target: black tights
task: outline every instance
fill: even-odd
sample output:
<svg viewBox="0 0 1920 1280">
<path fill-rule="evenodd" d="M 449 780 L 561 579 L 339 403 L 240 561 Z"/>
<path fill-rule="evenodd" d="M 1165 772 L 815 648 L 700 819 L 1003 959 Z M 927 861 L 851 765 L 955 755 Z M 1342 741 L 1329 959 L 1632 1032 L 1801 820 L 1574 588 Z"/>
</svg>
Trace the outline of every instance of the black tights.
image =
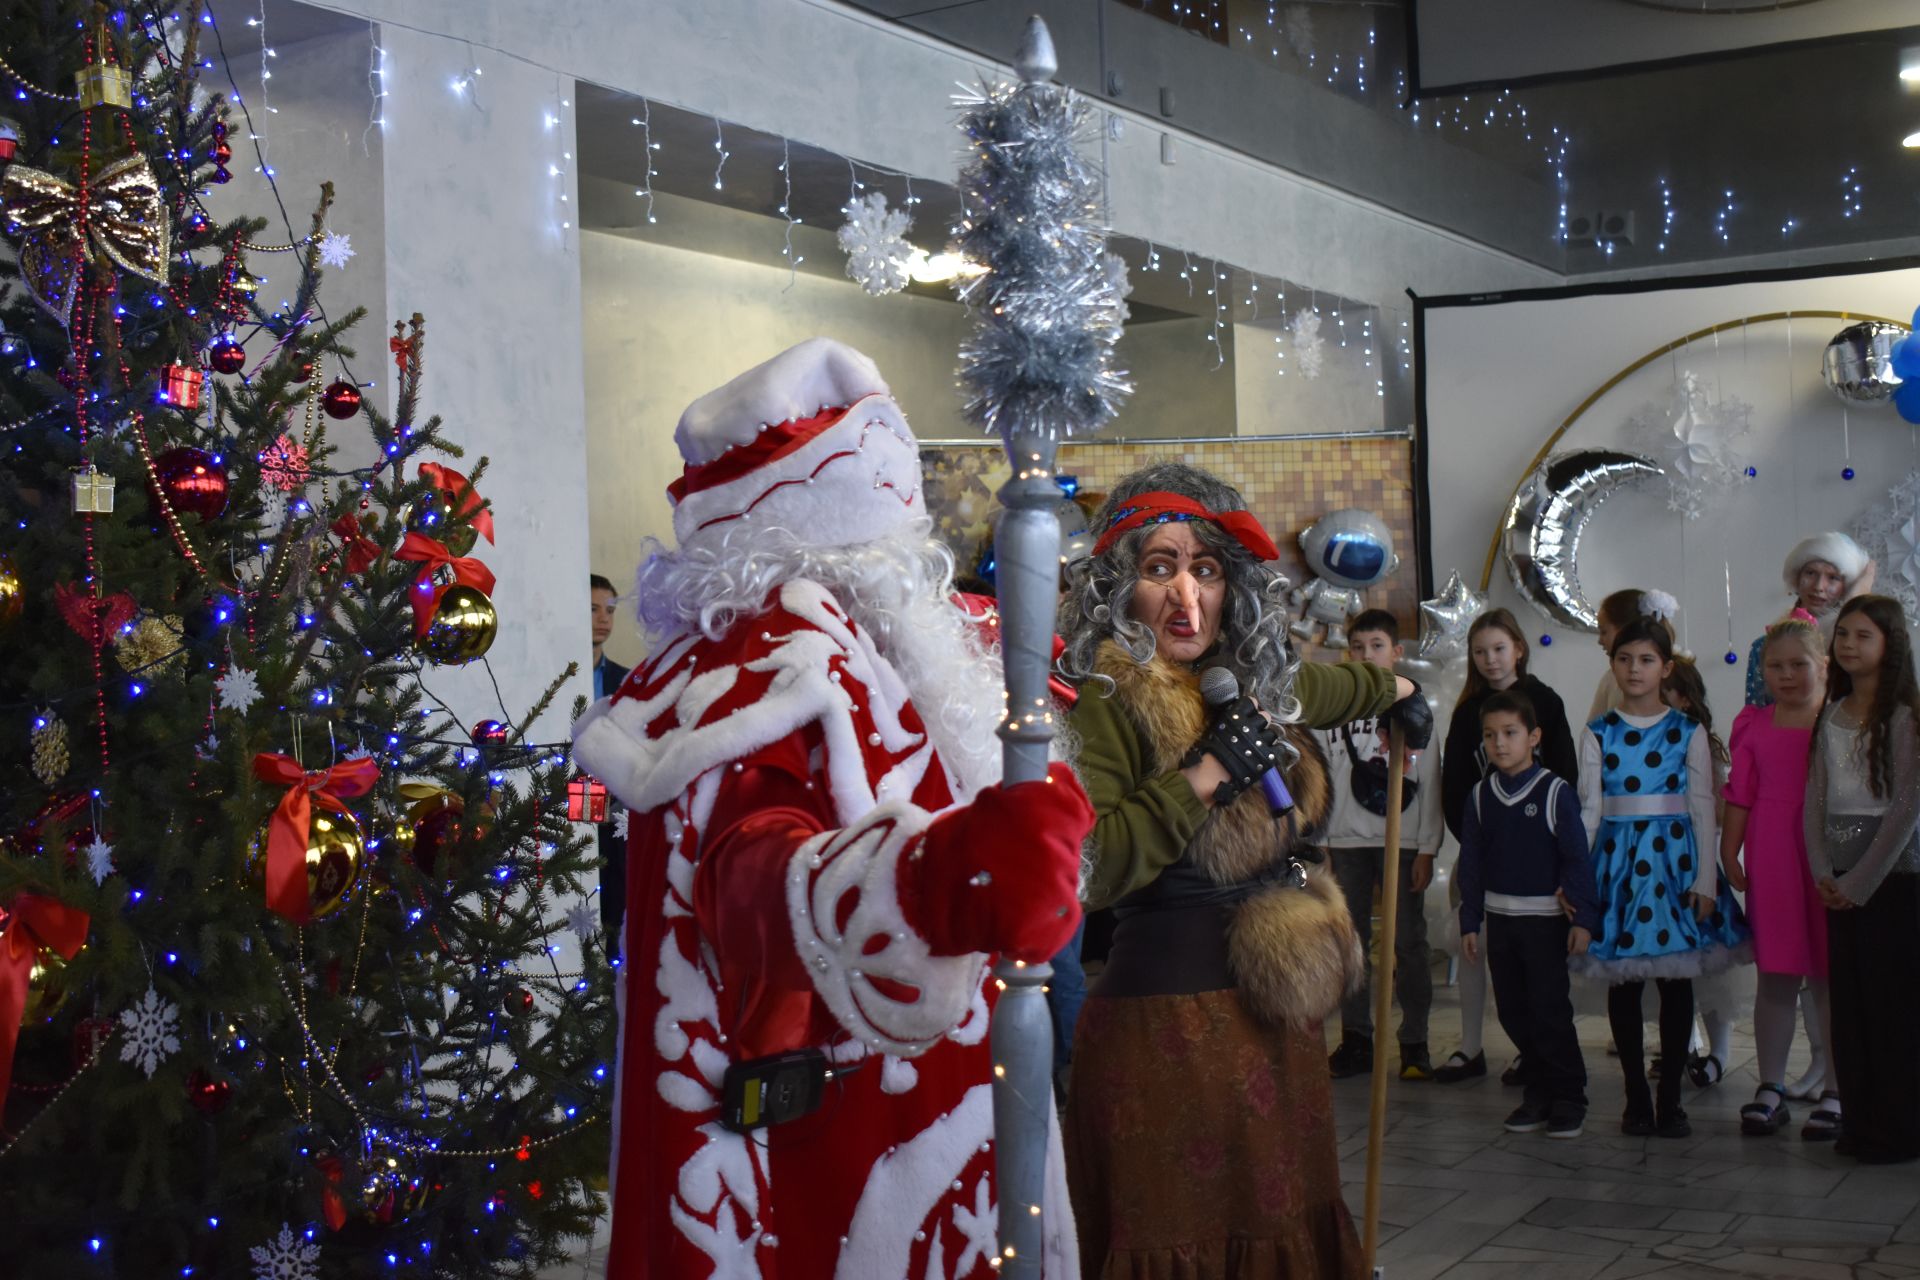
<svg viewBox="0 0 1920 1280">
<path fill-rule="evenodd" d="M 1663 1064 L 1659 1087 L 1659 1111 L 1663 1116 L 1678 1109 L 1685 1074 L 1694 1016 L 1693 990 L 1690 979 L 1655 979 L 1659 995 L 1658 1023 Z M 1644 980 L 1613 985 L 1608 992 L 1608 1014 L 1626 1085 L 1628 1109 L 1645 1110 L 1652 1102 L 1645 1072 L 1642 1003 Z"/>
</svg>

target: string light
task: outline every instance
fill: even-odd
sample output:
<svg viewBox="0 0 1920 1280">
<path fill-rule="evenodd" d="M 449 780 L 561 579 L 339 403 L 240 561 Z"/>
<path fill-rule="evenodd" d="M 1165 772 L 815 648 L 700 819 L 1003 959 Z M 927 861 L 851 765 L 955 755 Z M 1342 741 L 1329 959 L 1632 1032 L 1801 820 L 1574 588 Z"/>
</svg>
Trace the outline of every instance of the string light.
<svg viewBox="0 0 1920 1280">
<path fill-rule="evenodd" d="M 1861 197 L 1863 192 L 1863 185 L 1859 180 L 1857 166 L 1850 166 L 1843 175 L 1840 181 L 1842 196 L 1842 215 L 1844 219 L 1850 219 L 1862 211 Z"/>
<path fill-rule="evenodd" d="M 778 209 L 785 220 L 783 255 L 789 262 L 789 282 L 784 292 L 792 288 L 797 279 L 797 267 L 804 259 L 804 255 L 796 255 L 793 244 L 793 229 L 801 220 L 791 213 L 792 190 L 791 157 L 789 140 L 782 137 L 782 160 L 778 168 L 784 184 L 782 201 Z"/>
<path fill-rule="evenodd" d="M 642 115 L 632 118 L 631 123 L 642 130 L 644 176 L 642 186 L 636 189 L 635 194 L 646 201 L 646 221 L 650 224 L 655 224 L 653 181 L 657 171 L 653 168 L 654 153 L 660 149 L 660 144 L 652 140 L 650 121 L 651 104 L 649 100 L 642 98 Z"/>
<path fill-rule="evenodd" d="M 730 153 L 725 148 L 721 122 L 717 116 L 714 120 L 716 137 L 713 146 L 718 158 L 714 176 L 713 189 L 717 191 L 723 189 L 723 170 Z"/>
<path fill-rule="evenodd" d="M 1715 219 L 1715 233 L 1724 245 L 1730 244 L 1730 220 L 1736 208 L 1734 201 L 1734 191 L 1729 188 L 1724 190 L 1723 202 L 1716 212 Z"/>
<path fill-rule="evenodd" d="M 1671 190 L 1666 177 L 1657 179 L 1662 207 L 1662 219 L 1657 246 L 1658 252 L 1666 252 L 1676 215 L 1673 203 Z"/>
</svg>

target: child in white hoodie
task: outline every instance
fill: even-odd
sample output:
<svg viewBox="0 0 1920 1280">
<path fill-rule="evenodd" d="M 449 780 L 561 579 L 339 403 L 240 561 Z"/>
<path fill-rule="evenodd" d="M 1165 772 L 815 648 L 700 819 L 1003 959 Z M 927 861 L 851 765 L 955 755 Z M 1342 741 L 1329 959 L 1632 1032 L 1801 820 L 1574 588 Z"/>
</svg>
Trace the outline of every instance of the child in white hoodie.
<svg viewBox="0 0 1920 1280">
<path fill-rule="evenodd" d="M 1370 1072 L 1373 1062 L 1371 931 L 1373 900 L 1383 878 L 1387 755 L 1381 722 L 1367 718 L 1323 733 L 1334 799 L 1325 841 L 1337 881 L 1345 894 L 1367 961 L 1367 984 L 1342 1003 L 1342 1042 L 1328 1060 L 1335 1079 Z M 1444 829 L 1438 749 L 1416 755 L 1406 769 L 1396 882 L 1399 895 L 1396 945 L 1395 987 L 1403 1015 L 1399 1031 L 1401 1079 L 1430 1080 L 1433 1070 L 1426 1042 L 1432 995 L 1424 903 Z M 1349 658 L 1389 669 L 1402 657 L 1398 619 L 1382 609 L 1368 609 L 1348 626 Z"/>
</svg>

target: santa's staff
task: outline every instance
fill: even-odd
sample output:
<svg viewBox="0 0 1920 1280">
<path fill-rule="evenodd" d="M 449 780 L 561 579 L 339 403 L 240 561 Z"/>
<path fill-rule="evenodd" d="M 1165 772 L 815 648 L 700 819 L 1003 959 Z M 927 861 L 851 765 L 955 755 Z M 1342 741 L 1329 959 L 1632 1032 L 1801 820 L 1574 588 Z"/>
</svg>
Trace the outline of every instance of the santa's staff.
<svg viewBox="0 0 1920 1280">
<path fill-rule="evenodd" d="M 1021 84 L 987 86 L 963 105 L 972 158 L 961 176 L 962 218 L 955 232 L 957 251 L 986 270 L 960 289 L 978 327 L 961 352 L 970 419 L 1003 438 L 1014 475 L 998 494 L 1006 510 L 998 524 L 995 547 L 1008 701 L 1002 735 L 1006 783 L 1045 778 L 1054 722 L 1048 677 L 1060 569 L 1055 456 L 1062 437 L 1095 429 L 1112 417 L 1130 387 L 1111 361 L 1123 320 L 1124 267 L 1105 248 L 1098 175 L 1077 150 L 1090 115 L 1084 101 L 1051 81 L 1058 67 L 1047 26 L 1035 16 L 1028 23 L 1016 62 Z M 1001 1275 L 1037 1278 L 1041 1269 L 1042 1195 L 1051 1117 L 1051 1028 L 1043 990 L 1051 966 L 1002 962 L 995 971 L 1002 987 L 992 1026 Z"/>
</svg>

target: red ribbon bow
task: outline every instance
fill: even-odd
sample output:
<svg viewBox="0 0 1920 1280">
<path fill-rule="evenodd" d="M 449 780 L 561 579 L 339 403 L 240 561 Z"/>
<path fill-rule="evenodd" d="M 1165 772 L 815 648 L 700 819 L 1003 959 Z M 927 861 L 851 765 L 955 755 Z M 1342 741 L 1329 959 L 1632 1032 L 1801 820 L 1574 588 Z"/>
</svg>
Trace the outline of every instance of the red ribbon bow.
<svg viewBox="0 0 1920 1280">
<path fill-rule="evenodd" d="M 495 542 L 493 516 L 464 474 L 438 463 L 426 462 L 420 465 L 421 477 L 452 497 L 456 514 L 470 517 L 473 529 L 491 544 Z"/>
<path fill-rule="evenodd" d="M 53 588 L 58 613 L 81 638 L 93 641 L 96 637 L 91 629 L 96 618 L 99 626 L 98 638 L 102 644 L 117 640 L 119 632 L 138 614 L 138 606 L 131 595 L 123 592 L 97 598 L 83 587 L 62 583 Z"/>
<path fill-rule="evenodd" d="M 345 569 L 348 574 L 360 574 L 377 559 L 380 549 L 376 542 L 363 534 L 361 521 L 349 512 L 343 515 L 330 526 L 332 532 L 344 541 L 346 550 Z"/>
<path fill-rule="evenodd" d="M 8 1093 L 15 1050 L 25 1012 L 30 974 L 38 951 L 46 946 L 70 961 L 85 942 L 89 926 L 89 915 L 50 898 L 29 894 L 19 895 L 9 910 L 0 913 L 7 925 L 0 937 L 0 1110 Z"/>
<path fill-rule="evenodd" d="M 374 787 L 380 769 L 370 757 L 345 762 L 323 771 L 306 772 L 290 755 L 263 752 L 255 756 L 253 770 L 262 781 L 289 787 L 270 820 L 265 878 L 267 907 L 291 921 L 304 924 L 311 918 L 306 875 L 306 853 L 313 804 L 344 812 L 346 807 L 341 797 L 363 795 Z"/>
<path fill-rule="evenodd" d="M 481 561 L 468 557 L 455 557 L 443 543 L 418 532 L 408 532 L 395 558 L 424 563 L 409 594 L 415 617 L 416 637 L 425 635 L 431 625 L 441 595 L 448 584 L 435 584 L 435 572 L 443 567 L 451 572 L 453 583 L 475 587 L 483 593 L 492 594 L 496 577 Z"/>
<path fill-rule="evenodd" d="M 1247 511 L 1215 512 L 1193 499 L 1172 492 L 1154 491 L 1138 495 L 1116 510 L 1107 529 L 1095 544 L 1093 555 L 1103 554 L 1122 534 L 1146 524 L 1195 519 L 1210 521 L 1223 530 L 1258 560 L 1269 561 L 1279 558 L 1277 548 L 1254 515 Z"/>
</svg>

